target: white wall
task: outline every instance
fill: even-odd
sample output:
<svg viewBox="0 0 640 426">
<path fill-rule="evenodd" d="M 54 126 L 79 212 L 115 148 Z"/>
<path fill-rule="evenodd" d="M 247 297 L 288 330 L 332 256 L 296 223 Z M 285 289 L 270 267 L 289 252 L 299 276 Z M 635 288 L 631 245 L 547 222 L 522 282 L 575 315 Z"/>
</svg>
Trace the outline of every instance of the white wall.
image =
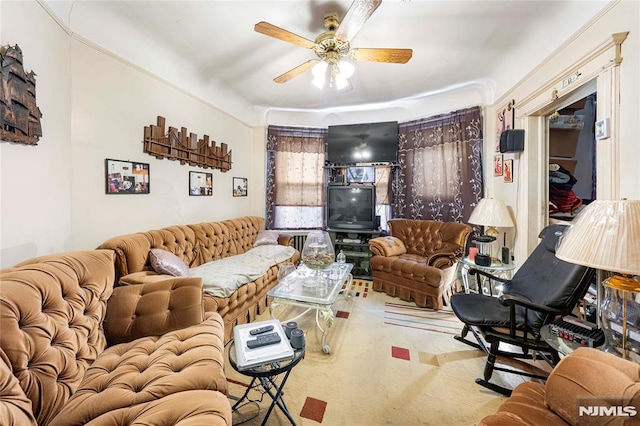
<svg viewBox="0 0 640 426">
<path fill-rule="evenodd" d="M 72 42 L 72 112 L 72 245 L 77 248 L 95 247 L 111 236 L 172 225 L 225 219 L 251 213 L 261 215 L 262 211 L 252 209 L 252 198 L 260 198 L 253 178 L 249 182 L 249 197 L 232 197 L 232 177 L 253 177 L 253 151 L 251 144 L 251 128 L 226 114 L 80 41 Z M 143 128 L 155 123 L 158 115 L 166 118 L 167 127 L 185 128 L 201 137 L 206 134 L 214 141 L 227 143 L 232 152 L 233 168 L 226 173 L 185 165 L 166 159 L 160 160 L 142 151 Z M 106 195 L 104 188 L 104 158 L 150 163 L 151 191 L 150 195 Z M 204 171 L 213 173 L 213 197 L 195 197 L 188 194 L 188 171 Z"/>
<path fill-rule="evenodd" d="M 93 249 L 109 237 L 171 225 L 220 220 L 245 215 L 264 215 L 264 148 L 255 147 L 252 128 L 222 111 L 99 49 L 69 35 L 36 2 L 2 2 L 2 44 L 19 43 L 24 53 L 26 67 L 37 73 L 37 102 L 43 114 L 43 135 L 37 148 L 1 143 L 2 225 L 0 239 L 2 246 L 2 268 L 34 256 L 68 250 Z M 201 137 L 206 134 L 214 141 L 227 143 L 232 152 L 233 168 L 225 173 L 180 164 L 176 161 L 160 160 L 142 151 L 143 128 L 155 123 L 158 114 L 166 118 L 167 126 L 184 127 Z M 147 195 L 105 195 L 105 158 L 150 163 L 151 193 Z M 188 171 L 213 172 L 214 195 L 210 197 L 188 196 Z M 248 197 L 232 197 L 232 180 L 233 176 L 249 178 Z"/>
<path fill-rule="evenodd" d="M 71 184 L 72 180 L 71 163 L 71 68 L 70 59 L 71 45 L 68 35 L 34 2 L 22 2 L 2 1 L 0 5 L 0 45 L 13 45 L 17 43 L 22 49 L 25 69 L 36 72 L 36 87 L 37 103 L 43 115 L 41 120 L 43 136 L 36 147 L 0 142 L 0 216 L 1 266 L 6 267 L 34 256 L 71 249 Z"/>
</svg>

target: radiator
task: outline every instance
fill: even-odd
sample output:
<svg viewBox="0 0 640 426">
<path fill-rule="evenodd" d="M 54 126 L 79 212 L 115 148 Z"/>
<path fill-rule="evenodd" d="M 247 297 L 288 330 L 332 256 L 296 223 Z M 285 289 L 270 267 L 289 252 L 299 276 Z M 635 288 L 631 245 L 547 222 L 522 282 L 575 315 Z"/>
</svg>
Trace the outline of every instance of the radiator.
<svg viewBox="0 0 640 426">
<path fill-rule="evenodd" d="M 308 231 L 284 231 L 287 232 L 285 233 L 293 236 L 293 244 L 294 248 L 300 252 L 303 250 L 307 235 L 308 235 Z"/>
</svg>

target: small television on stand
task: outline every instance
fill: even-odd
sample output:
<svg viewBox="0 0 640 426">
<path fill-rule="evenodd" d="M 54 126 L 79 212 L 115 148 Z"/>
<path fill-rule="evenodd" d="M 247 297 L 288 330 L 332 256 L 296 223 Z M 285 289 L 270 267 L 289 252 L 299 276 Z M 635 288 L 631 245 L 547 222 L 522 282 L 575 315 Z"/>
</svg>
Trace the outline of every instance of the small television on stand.
<svg viewBox="0 0 640 426">
<path fill-rule="evenodd" d="M 347 170 L 347 183 L 371 183 L 371 184 L 375 183 L 375 178 L 376 176 L 375 171 L 375 167 L 371 166 L 363 167 L 365 166 L 348 166 L 346 170 Z"/>
<path fill-rule="evenodd" d="M 327 186 L 327 226 L 331 229 L 358 230 L 376 230 L 375 200 L 375 186 L 371 185 L 350 185 L 346 186 Z"/>
</svg>

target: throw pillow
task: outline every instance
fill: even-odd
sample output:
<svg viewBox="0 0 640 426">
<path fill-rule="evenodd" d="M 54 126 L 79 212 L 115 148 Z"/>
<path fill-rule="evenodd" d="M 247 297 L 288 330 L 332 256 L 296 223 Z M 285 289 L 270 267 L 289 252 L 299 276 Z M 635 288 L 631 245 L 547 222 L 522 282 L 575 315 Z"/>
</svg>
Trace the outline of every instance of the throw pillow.
<svg viewBox="0 0 640 426">
<path fill-rule="evenodd" d="M 161 274 L 166 274 L 179 277 L 190 276 L 189 268 L 187 266 L 179 257 L 165 250 L 159 249 L 150 249 L 150 262 L 154 271 Z"/>
<path fill-rule="evenodd" d="M 274 245 L 278 244 L 279 231 L 271 230 L 260 230 L 253 247 L 257 247 L 263 245 Z"/>
</svg>

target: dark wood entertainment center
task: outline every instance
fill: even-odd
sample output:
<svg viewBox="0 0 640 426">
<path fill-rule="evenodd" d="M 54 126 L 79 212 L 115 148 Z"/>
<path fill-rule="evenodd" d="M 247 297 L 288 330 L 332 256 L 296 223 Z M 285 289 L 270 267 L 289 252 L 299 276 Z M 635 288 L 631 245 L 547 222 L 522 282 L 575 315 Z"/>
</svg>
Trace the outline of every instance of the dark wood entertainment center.
<svg viewBox="0 0 640 426">
<path fill-rule="evenodd" d="M 342 250 L 345 255 L 347 263 L 355 264 L 352 273 L 355 278 L 371 280 L 372 276 L 369 260 L 373 256 L 369 249 L 369 240 L 384 234 L 380 229 L 374 229 L 379 223 L 368 229 L 346 229 L 335 226 L 329 226 L 327 230 L 334 246 L 336 257 Z M 347 172 L 350 167 L 364 167 L 377 169 L 380 168 L 390 168 L 393 170 L 398 166 L 393 163 L 381 163 L 375 164 L 368 163 L 364 164 L 336 165 L 325 165 L 327 186 L 359 187 L 366 186 L 375 186 L 374 183 L 348 183 Z"/>
<path fill-rule="evenodd" d="M 327 229 L 334 246 L 336 256 L 342 250 L 346 257 L 346 262 L 354 264 L 352 274 L 354 278 L 366 279 L 370 280 L 372 276 L 369 260 L 373 256 L 369 249 L 369 239 L 377 237 L 381 235 L 381 231 L 377 230 L 355 230 L 333 229 Z"/>
</svg>

